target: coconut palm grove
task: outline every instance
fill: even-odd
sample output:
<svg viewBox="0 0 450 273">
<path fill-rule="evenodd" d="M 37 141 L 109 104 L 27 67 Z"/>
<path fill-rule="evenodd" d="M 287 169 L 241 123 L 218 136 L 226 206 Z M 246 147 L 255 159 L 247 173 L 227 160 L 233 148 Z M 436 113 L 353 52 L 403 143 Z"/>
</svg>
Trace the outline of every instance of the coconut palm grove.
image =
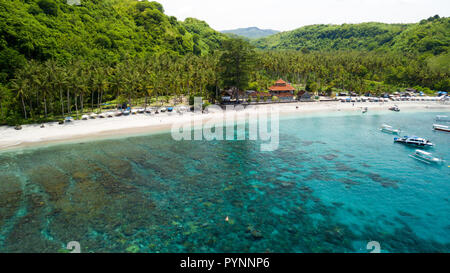
<svg viewBox="0 0 450 273">
<path fill-rule="evenodd" d="M 413 24 L 392 24 L 374 23 L 309 26 L 259 39 L 249 40 L 235 35 L 218 33 L 205 22 L 192 18 L 181 21 L 165 14 L 163 6 L 156 2 L 129 0 L 83 0 L 78 4 L 71 4 L 64 0 L 13 0 L 0 2 L 0 124 L 14 125 L 59 120 L 69 114 L 79 118 L 82 113 L 97 111 L 106 105 L 123 103 L 149 105 L 183 97 L 202 96 L 211 103 L 220 102 L 222 90 L 232 88 L 265 92 L 280 77 L 291 83 L 299 90 L 332 95 L 342 91 L 350 91 L 360 94 L 371 92 L 376 95 L 395 92 L 411 87 L 431 95 L 438 91 L 450 91 L 449 69 L 450 20 L 437 15 Z"/>
</svg>

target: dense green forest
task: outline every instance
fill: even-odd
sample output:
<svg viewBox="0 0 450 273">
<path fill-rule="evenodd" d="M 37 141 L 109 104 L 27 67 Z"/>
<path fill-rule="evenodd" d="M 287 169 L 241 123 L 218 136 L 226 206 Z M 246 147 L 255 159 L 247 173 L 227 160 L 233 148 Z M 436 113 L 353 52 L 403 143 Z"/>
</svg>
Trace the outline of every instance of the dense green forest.
<svg viewBox="0 0 450 273">
<path fill-rule="evenodd" d="M 291 31 L 281 33 L 257 40 L 253 43 L 259 48 L 264 49 L 281 49 L 302 50 L 303 52 L 314 51 L 349 50 L 364 50 L 391 51 L 414 54 L 422 54 L 426 53 L 437 55 L 448 52 L 450 45 L 450 18 L 439 18 L 439 16 L 435 16 L 416 24 L 395 24 L 373 23 L 333 25 L 313 25 L 304 27 Z"/>
<path fill-rule="evenodd" d="M 63 63 L 75 59 L 98 60 L 111 63 L 115 63 L 129 57 L 143 57 L 151 53 L 172 52 L 181 55 L 192 53 L 199 55 L 207 54 L 214 49 L 218 49 L 225 36 L 211 29 L 206 23 L 193 19 L 188 19 L 184 22 L 180 22 L 174 17 L 165 16 L 163 7 L 159 3 L 155 2 L 128 0 L 81 0 L 81 6 L 66 4 L 67 0 L 9 0 L 0 2 L 0 72 L 2 76 L 1 80 L 5 83 L 5 77 L 11 77 L 17 67 L 32 59 L 42 61 L 53 59 Z"/>
<path fill-rule="evenodd" d="M 279 34 L 254 42 L 259 51 L 246 41 L 222 34 L 210 28 L 207 23 L 193 18 L 188 18 L 183 22 L 165 14 L 162 6 L 156 2 L 129 0 L 81 0 L 81 5 L 68 5 L 65 0 L 12 0 L 0 2 L 0 124 L 16 124 L 57 120 L 67 115 L 77 115 L 90 111 L 101 111 L 104 103 L 150 104 L 184 96 L 200 95 L 212 102 L 220 100 L 220 90 L 227 88 L 250 89 L 265 91 L 276 79 L 281 77 L 310 91 L 331 93 L 343 89 L 363 93 L 370 91 L 376 94 L 396 91 L 406 87 L 415 87 L 429 93 L 433 90 L 450 91 L 449 68 L 449 18 L 432 17 L 417 24 L 405 25 L 390 25 L 373 23 L 337 26 L 310 26 L 298 31 Z"/>
</svg>

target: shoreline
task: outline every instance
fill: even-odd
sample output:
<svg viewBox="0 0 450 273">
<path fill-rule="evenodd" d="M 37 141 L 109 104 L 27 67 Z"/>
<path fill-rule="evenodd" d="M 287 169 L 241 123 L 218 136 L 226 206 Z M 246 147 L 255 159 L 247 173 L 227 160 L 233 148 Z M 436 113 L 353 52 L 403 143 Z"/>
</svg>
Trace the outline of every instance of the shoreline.
<svg viewBox="0 0 450 273">
<path fill-rule="evenodd" d="M 204 114 L 188 112 L 181 115 L 174 113 L 169 113 L 154 115 L 141 114 L 119 117 L 90 120 L 78 120 L 69 124 L 59 125 L 55 122 L 44 124 L 46 128 L 40 128 L 39 124 L 29 125 L 24 125 L 22 130 L 18 131 L 10 126 L 0 126 L 0 152 L 5 152 L 30 148 L 36 148 L 59 144 L 77 143 L 87 141 L 94 141 L 170 132 L 173 124 L 183 124 L 197 120 L 208 121 L 216 119 L 223 119 L 223 113 L 212 113 Z M 368 107 L 370 116 L 371 111 L 382 112 L 394 105 L 398 105 L 402 111 L 435 111 L 450 112 L 450 105 L 433 102 L 413 102 L 355 103 L 344 103 L 336 101 L 333 102 L 303 102 L 283 104 L 258 105 L 250 109 L 259 110 L 274 106 L 278 108 L 280 117 L 288 116 L 297 117 L 302 114 L 306 114 L 306 117 L 319 113 L 323 116 L 328 116 L 334 113 L 350 113 L 361 114 L 361 108 Z M 246 109 L 244 113 L 253 111 Z"/>
</svg>

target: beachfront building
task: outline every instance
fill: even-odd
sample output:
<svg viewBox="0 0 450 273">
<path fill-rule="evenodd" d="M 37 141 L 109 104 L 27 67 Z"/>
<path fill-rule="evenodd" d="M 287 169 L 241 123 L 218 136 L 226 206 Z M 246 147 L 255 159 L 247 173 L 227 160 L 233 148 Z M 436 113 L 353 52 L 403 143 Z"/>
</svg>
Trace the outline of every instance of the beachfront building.
<svg viewBox="0 0 450 273">
<path fill-rule="evenodd" d="M 222 102 L 228 103 L 233 102 L 237 103 L 239 98 L 239 102 L 248 98 L 248 93 L 243 91 L 238 91 L 230 89 L 226 90 L 223 90 L 221 94 Z"/>
<path fill-rule="evenodd" d="M 253 101 L 256 101 L 258 97 L 260 101 L 271 101 L 272 99 L 272 94 L 271 94 L 267 92 L 254 92 L 250 94 L 249 97 L 252 98 Z"/>
<path fill-rule="evenodd" d="M 299 91 L 297 95 L 297 99 L 300 101 L 313 101 L 312 96 L 312 94 L 306 91 L 302 90 L 303 91 Z"/>
<path fill-rule="evenodd" d="M 293 100 L 294 98 L 294 94 L 295 88 L 281 79 L 279 79 L 275 84 L 269 88 L 269 91 L 272 96 L 276 96 L 277 97 L 281 100 Z"/>
</svg>

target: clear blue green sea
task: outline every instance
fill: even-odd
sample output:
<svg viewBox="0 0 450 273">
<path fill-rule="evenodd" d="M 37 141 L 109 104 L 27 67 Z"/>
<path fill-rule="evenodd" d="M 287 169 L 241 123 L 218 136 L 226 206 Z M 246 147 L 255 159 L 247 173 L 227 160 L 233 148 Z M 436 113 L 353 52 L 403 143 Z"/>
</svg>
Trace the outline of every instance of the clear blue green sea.
<svg viewBox="0 0 450 273">
<path fill-rule="evenodd" d="M 301 253 L 306 252 L 368 252 L 366 246 L 369 241 L 379 241 L 382 252 L 450 252 L 450 133 L 432 131 L 435 116 L 443 112 L 407 112 L 395 113 L 379 112 L 366 115 L 341 113 L 324 115 L 284 116 L 280 122 L 280 145 L 277 151 L 261 153 L 259 141 L 174 141 L 168 133 L 65 144 L 0 153 L 0 252 L 62 252 L 69 241 L 79 241 L 82 252 L 245 252 Z M 431 152 L 447 160 L 443 165 L 428 165 L 408 157 L 416 149 L 392 143 L 394 136 L 378 131 L 383 122 L 402 129 L 405 135 L 416 135 L 430 139 L 436 146 Z"/>
</svg>

